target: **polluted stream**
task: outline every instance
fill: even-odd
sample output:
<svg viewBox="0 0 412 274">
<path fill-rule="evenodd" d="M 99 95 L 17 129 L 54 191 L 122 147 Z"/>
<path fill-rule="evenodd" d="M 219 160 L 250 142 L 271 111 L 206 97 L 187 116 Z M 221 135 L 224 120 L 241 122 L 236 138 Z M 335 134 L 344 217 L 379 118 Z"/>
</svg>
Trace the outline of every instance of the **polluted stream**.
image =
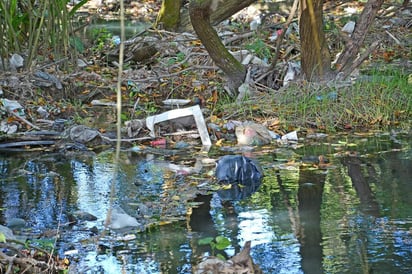
<svg viewBox="0 0 412 274">
<path fill-rule="evenodd" d="M 194 147 L 179 149 L 158 148 L 125 150 L 120 153 L 119 172 L 114 180 L 115 151 L 109 150 L 97 153 L 70 151 L 59 153 L 2 151 L 0 155 L 0 224 L 12 229 L 15 237 L 23 241 L 27 239 L 43 248 L 54 246 L 56 254 L 70 261 L 69 273 L 192 273 L 196 265 L 210 255 L 227 259 L 241 251 L 247 241 L 251 241 L 251 256 L 263 273 L 412 273 L 412 157 L 410 133 L 377 133 L 372 136 L 356 136 L 342 135 L 301 140 L 296 144 L 281 144 L 249 148 L 232 146 L 224 147 L 213 146 L 207 154 Z M 216 182 L 216 160 L 225 155 L 245 156 L 264 175 L 258 183 L 231 184 Z M 111 202 L 113 206 L 109 228 L 104 228 Z M 227 165 L 227 172 L 240 165 Z M 223 239 L 226 245 L 218 246 Z"/>
</svg>

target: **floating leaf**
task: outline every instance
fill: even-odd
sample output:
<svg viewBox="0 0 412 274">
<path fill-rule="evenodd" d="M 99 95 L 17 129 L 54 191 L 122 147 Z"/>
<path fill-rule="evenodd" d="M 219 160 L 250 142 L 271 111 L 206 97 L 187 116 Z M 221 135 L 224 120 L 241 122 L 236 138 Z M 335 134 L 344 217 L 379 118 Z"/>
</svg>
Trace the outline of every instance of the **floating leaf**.
<svg viewBox="0 0 412 274">
<path fill-rule="evenodd" d="M 1 233 L 0 231 L 0 243 L 6 243 L 6 238 L 4 234 L 5 233 Z"/>
<path fill-rule="evenodd" d="M 222 185 L 222 189 L 224 190 L 228 190 L 232 188 L 232 185 L 230 184 L 226 184 L 228 185 Z"/>
<path fill-rule="evenodd" d="M 231 245 L 230 240 L 225 237 L 221 236 L 217 236 L 215 240 L 216 240 L 216 245 L 215 247 L 219 250 L 223 250 L 229 246 Z"/>
<path fill-rule="evenodd" d="M 199 245 L 208 245 L 212 243 L 214 239 L 213 237 L 204 237 L 206 238 L 199 239 L 198 242 Z"/>
<path fill-rule="evenodd" d="M 215 145 L 219 147 L 223 145 L 224 139 L 219 139 L 216 143 Z"/>
</svg>

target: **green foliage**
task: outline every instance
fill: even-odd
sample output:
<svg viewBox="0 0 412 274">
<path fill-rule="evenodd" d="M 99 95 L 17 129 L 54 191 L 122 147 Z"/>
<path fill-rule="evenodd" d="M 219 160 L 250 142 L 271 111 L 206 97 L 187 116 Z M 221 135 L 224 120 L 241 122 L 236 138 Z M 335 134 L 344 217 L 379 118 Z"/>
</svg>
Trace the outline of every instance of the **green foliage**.
<svg viewBox="0 0 412 274">
<path fill-rule="evenodd" d="M 388 67 L 385 63 L 380 70 L 376 67 L 362 72 L 356 84 L 342 87 L 326 86 L 313 83 L 309 83 L 304 86 L 296 86 L 292 84 L 287 88 L 254 100 L 247 100 L 240 104 L 234 103 L 230 98 L 220 97 L 214 112 L 229 114 L 233 117 L 240 116 L 244 119 L 252 119 L 258 116 L 272 116 L 275 112 L 281 122 L 279 126 L 288 131 L 297 127 L 315 127 L 321 130 L 332 132 L 348 129 L 371 129 L 410 128 L 412 113 L 412 90 L 408 81 L 408 74 L 398 68 Z"/>
<path fill-rule="evenodd" d="M 40 253 L 40 249 L 42 249 L 44 253 L 45 252 L 51 252 L 55 251 L 55 239 L 49 238 L 51 239 L 31 239 L 30 241 L 26 241 L 26 247 L 28 248 L 31 246 L 37 246 Z"/>
<path fill-rule="evenodd" d="M 130 119 L 129 115 L 125 113 L 121 113 L 121 119 L 123 122 L 129 120 Z"/>
<path fill-rule="evenodd" d="M 184 53 L 180 52 L 176 54 L 176 56 L 169 59 L 168 58 L 167 65 L 170 65 L 168 66 L 176 64 L 183 62 L 185 60 L 186 56 Z"/>
<path fill-rule="evenodd" d="M 83 0 L 81 1 L 74 6 L 70 11 L 69 13 L 69 17 L 73 17 L 79 8 L 80 8 L 88 2 L 90 0 Z"/>
<path fill-rule="evenodd" d="M 223 250 L 230 246 L 230 241 L 228 238 L 221 236 L 216 236 L 215 238 L 211 237 L 207 237 L 200 239 L 199 238 L 198 244 L 201 245 L 210 245 L 213 255 L 214 255 L 216 250 Z"/>
<path fill-rule="evenodd" d="M 215 243 L 214 247 L 219 250 L 223 250 L 228 247 L 231 245 L 229 244 L 231 244 L 229 239 L 225 237 L 221 236 L 217 236 L 215 239 Z"/>
<path fill-rule="evenodd" d="M 392 127 L 407 127 L 410 122 L 410 116 L 412 112 L 412 94 L 407 82 L 407 76 L 399 70 L 393 69 L 387 69 L 380 71 L 374 69 L 364 75 L 361 75 L 359 81 L 355 85 L 343 88 L 313 88 L 306 91 L 301 91 L 297 95 L 292 86 L 287 93 L 282 95 L 279 101 L 279 105 L 282 109 L 281 114 L 283 119 L 289 123 L 298 123 L 301 125 L 308 123 L 315 125 L 319 128 L 332 132 L 340 129 L 357 128 L 377 128 L 386 129 Z"/>
<path fill-rule="evenodd" d="M 258 38 L 251 43 L 252 44 L 246 45 L 246 49 L 247 49 L 255 53 L 259 58 L 268 60 L 269 59 L 271 58 L 272 54 L 271 55 L 271 50 L 262 39 Z"/>
<path fill-rule="evenodd" d="M 69 38 L 70 46 L 76 50 L 77 52 L 82 53 L 85 51 L 84 44 L 82 40 L 78 37 L 74 36 Z"/>
<path fill-rule="evenodd" d="M 27 53 L 27 58 L 25 58 L 25 64 L 26 68 L 30 68 L 34 59 L 38 58 L 39 53 L 45 59 L 49 57 L 53 59 L 58 59 L 70 57 L 75 57 L 75 51 L 71 51 L 70 44 L 70 40 L 73 36 L 71 26 L 71 21 L 76 10 L 86 3 L 86 0 L 81 1 L 69 12 L 67 8 L 67 0 L 57 0 L 50 3 L 49 1 L 13 0 L 0 1 L 0 38 L 2 42 L 0 45 L 0 56 L 4 59 L 14 53 Z M 1 64 L 7 64 L 4 60 Z M 74 48 L 78 49 L 78 45 Z"/>
<path fill-rule="evenodd" d="M 93 51 L 100 52 L 108 47 L 112 48 L 114 45 L 112 39 L 113 35 L 105 28 L 101 28 L 97 29 L 93 29 L 92 32 L 92 37 L 93 41 L 95 41 L 94 45 L 92 49 Z"/>
<path fill-rule="evenodd" d="M 144 103 L 142 107 L 136 110 L 136 116 L 140 117 L 141 116 L 145 117 L 148 116 L 155 114 L 158 110 L 158 109 L 155 102 L 151 101 L 147 101 L 149 102 Z"/>
</svg>

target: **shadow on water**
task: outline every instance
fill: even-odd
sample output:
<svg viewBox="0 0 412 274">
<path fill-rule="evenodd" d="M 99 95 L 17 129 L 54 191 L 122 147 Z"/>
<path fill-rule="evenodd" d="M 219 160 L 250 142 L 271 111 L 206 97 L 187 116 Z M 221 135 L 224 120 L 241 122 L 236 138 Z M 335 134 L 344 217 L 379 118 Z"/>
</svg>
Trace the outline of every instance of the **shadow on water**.
<svg viewBox="0 0 412 274">
<path fill-rule="evenodd" d="M 227 258 L 238 252 L 247 240 L 252 240 L 252 258 L 265 273 L 412 273 L 412 187 L 412 156 L 410 136 L 404 136 L 398 143 L 384 135 L 372 138 L 354 138 L 344 144 L 331 140 L 314 141 L 298 149 L 273 147 L 255 151 L 251 155 L 261 166 L 265 176 L 259 185 L 250 188 L 239 185 L 229 190 L 217 190 L 211 176 L 215 166 L 204 166 L 200 174 L 190 172 L 197 162 L 191 153 L 160 156 L 156 154 L 122 153 L 119 176 L 115 182 L 116 202 L 127 214 L 136 218 L 140 226 L 124 231 L 105 230 L 103 225 L 108 210 L 114 165 L 112 151 L 95 154 L 0 153 L 0 224 L 12 227 L 16 235 L 25 238 L 55 238 L 56 228 L 60 229 L 57 251 L 60 255 L 69 257 L 72 262 L 72 273 L 152 273 L 191 273 L 193 265 L 198 263 L 203 256 L 219 254 Z M 223 250 L 214 250 L 208 245 L 199 245 L 200 238 L 222 236 L 230 240 L 231 245 Z M 77 216 L 72 224 L 75 212 L 84 212 L 96 217 L 89 219 Z M 329 162 L 322 162 L 318 155 L 326 155 Z M 217 158 L 221 151 L 213 152 L 208 156 Z"/>
</svg>

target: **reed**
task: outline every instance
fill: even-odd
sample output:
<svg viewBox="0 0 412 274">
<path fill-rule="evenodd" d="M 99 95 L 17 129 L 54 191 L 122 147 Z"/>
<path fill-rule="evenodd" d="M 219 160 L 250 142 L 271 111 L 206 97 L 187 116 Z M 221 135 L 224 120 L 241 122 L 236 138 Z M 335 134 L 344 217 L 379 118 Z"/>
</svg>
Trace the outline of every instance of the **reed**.
<svg viewBox="0 0 412 274">
<path fill-rule="evenodd" d="M 34 64 L 53 61 L 70 60 L 75 60 L 76 56 L 76 49 L 70 46 L 70 40 L 73 35 L 72 24 L 75 15 L 75 11 L 82 5 L 88 1 L 82 1 L 70 10 L 67 6 L 67 0 L 47 0 L 43 1 L 21 0 L 5 0 L 0 2 L 0 39 L 3 41 L 0 45 L 0 53 L 2 69 L 7 69 L 7 60 L 12 54 L 17 53 L 25 57 L 25 69 L 31 69 Z"/>
</svg>

